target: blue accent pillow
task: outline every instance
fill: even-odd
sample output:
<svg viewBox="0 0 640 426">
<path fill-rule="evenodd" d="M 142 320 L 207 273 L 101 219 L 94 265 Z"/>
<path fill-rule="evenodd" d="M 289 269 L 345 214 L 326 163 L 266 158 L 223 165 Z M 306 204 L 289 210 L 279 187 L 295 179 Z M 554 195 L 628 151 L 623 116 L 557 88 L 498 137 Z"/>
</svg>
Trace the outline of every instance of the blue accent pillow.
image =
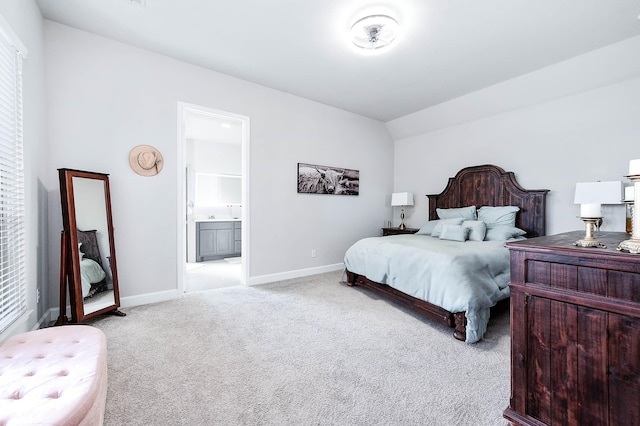
<svg viewBox="0 0 640 426">
<path fill-rule="evenodd" d="M 444 240 L 448 240 L 457 241 L 463 242 L 467 240 L 469 233 L 469 228 L 460 225 L 444 224 L 441 231 L 439 238 Z"/>
<path fill-rule="evenodd" d="M 437 224 L 440 223 L 440 220 L 429 220 L 420 230 L 415 234 L 430 235 Z"/>
<path fill-rule="evenodd" d="M 441 232 L 444 225 L 459 225 L 463 222 L 463 218 L 455 218 L 453 219 L 442 219 L 438 221 L 438 222 L 432 231 L 431 234 L 432 237 L 439 237 Z"/>
<path fill-rule="evenodd" d="M 486 225 L 489 228 L 502 225 L 515 226 L 516 213 L 521 209 L 516 206 L 500 206 L 496 207 L 484 206 L 478 210 L 478 220 L 482 220 Z"/>
<path fill-rule="evenodd" d="M 467 206 L 469 207 L 457 208 L 450 208 L 448 209 L 436 208 L 436 212 L 439 219 L 444 219 L 461 218 L 464 220 L 477 220 L 476 206 Z"/>
<path fill-rule="evenodd" d="M 485 241 L 508 240 L 514 238 L 521 237 L 525 235 L 527 232 L 519 228 L 512 226 L 504 225 L 500 225 L 491 228 L 487 228 L 486 236 L 485 237 Z"/>
</svg>

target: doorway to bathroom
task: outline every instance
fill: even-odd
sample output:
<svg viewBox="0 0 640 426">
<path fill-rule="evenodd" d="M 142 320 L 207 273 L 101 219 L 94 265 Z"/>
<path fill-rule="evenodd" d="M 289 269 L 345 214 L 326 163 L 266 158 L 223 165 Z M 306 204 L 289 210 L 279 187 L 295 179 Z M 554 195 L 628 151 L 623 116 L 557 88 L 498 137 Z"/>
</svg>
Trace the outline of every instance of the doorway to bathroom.
<svg viewBox="0 0 640 426">
<path fill-rule="evenodd" d="M 248 265 L 248 171 L 249 118 L 232 113 L 180 102 L 178 106 L 179 118 L 179 153 L 182 159 L 179 185 L 181 189 L 180 206 L 180 231 L 182 246 L 180 252 L 178 287 L 185 292 L 201 291 L 247 283 Z"/>
</svg>

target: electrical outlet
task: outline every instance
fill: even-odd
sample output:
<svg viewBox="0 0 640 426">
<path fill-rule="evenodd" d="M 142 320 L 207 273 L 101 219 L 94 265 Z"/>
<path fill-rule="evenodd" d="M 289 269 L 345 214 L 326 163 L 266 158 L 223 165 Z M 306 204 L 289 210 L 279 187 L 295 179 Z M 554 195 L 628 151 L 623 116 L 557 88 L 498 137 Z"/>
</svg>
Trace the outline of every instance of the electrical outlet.
<svg viewBox="0 0 640 426">
<path fill-rule="evenodd" d="M 311 257 L 314 258 L 316 257 L 317 253 L 315 249 L 312 249 L 311 252 Z"/>
</svg>

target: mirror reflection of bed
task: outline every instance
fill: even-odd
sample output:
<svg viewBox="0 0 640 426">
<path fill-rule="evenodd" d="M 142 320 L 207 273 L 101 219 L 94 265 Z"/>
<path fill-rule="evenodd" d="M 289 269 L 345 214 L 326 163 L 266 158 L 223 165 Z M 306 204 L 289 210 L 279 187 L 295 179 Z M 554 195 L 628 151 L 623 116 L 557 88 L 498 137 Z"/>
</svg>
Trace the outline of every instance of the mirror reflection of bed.
<svg viewBox="0 0 640 426">
<path fill-rule="evenodd" d="M 102 254 L 109 249 L 108 238 L 104 238 L 104 232 L 96 230 L 92 230 L 84 231 L 78 228 L 77 233 L 80 267 L 80 274 L 84 309 L 85 315 L 113 305 L 115 301 L 115 295 L 113 289 L 113 279 L 110 267 L 110 257 Z M 106 217 L 103 225 L 101 215 L 93 216 L 92 224 L 106 229 Z"/>
<path fill-rule="evenodd" d="M 110 248 L 109 244 L 105 187 L 103 180 L 73 176 L 73 184 L 77 231 L 81 261 L 81 275 L 83 290 L 84 310 L 85 314 L 95 312 L 107 306 L 113 305 L 115 301 L 112 276 L 109 265 L 109 258 Z M 90 277 L 94 277 L 101 268 L 104 278 L 91 283 L 91 288 L 88 293 L 85 289 L 87 284 L 83 276 L 88 270 L 94 274 L 89 273 Z M 100 298 L 101 302 L 93 301 L 99 293 L 103 293 Z M 98 265 L 87 265 L 86 259 L 94 262 Z"/>
<path fill-rule="evenodd" d="M 108 307 L 113 305 L 115 298 L 113 289 L 109 289 L 97 294 L 90 298 L 84 300 L 84 309 L 85 313 L 91 313 Z"/>
</svg>

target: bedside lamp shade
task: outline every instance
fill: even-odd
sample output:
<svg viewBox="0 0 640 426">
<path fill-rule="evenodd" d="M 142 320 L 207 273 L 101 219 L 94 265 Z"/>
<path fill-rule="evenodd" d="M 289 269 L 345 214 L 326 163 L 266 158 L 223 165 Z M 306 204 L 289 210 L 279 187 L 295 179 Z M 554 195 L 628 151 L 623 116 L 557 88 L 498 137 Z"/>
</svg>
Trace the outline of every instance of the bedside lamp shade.
<svg viewBox="0 0 640 426">
<path fill-rule="evenodd" d="M 394 193 L 392 194 L 391 205 L 394 206 L 412 206 L 413 204 L 413 193 L 403 192 L 401 193 Z"/>
<path fill-rule="evenodd" d="M 597 182 L 577 183 L 575 193 L 574 204 L 581 204 L 580 216 L 589 218 L 602 217 L 601 208 L 601 204 L 621 204 L 623 199 L 622 185 L 622 181 L 609 181 L 607 182 Z"/>
<path fill-rule="evenodd" d="M 392 193 L 391 206 L 402 206 L 401 213 L 401 222 L 398 229 L 404 229 L 407 227 L 404 223 L 404 206 L 413 206 L 413 193 L 403 192 L 401 193 Z"/>
</svg>

